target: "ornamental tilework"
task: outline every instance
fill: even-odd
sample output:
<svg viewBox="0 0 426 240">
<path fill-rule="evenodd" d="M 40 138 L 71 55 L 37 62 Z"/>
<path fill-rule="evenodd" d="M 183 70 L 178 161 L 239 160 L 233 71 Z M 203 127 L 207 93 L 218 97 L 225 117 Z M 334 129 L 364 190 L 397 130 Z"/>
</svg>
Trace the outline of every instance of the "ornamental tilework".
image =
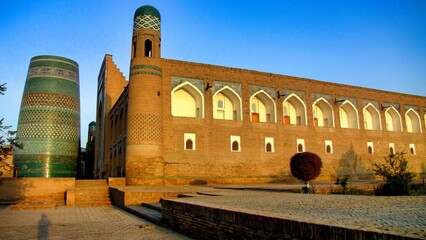
<svg viewBox="0 0 426 240">
<path fill-rule="evenodd" d="M 52 56 L 39 56 L 31 59 L 22 100 L 18 125 L 18 131 L 17 136 L 24 147 L 23 149 L 16 149 L 14 159 L 15 166 L 18 168 L 18 177 L 74 177 L 76 170 L 75 168 L 79 154 L 80 138 L 80 111 L 78 79 L 78 65 L 72 60 L 60 57 Z"/>
<path fill-rule="evenodd" d="M 143 28 L 148 29 L 152 29 L 160 31 L 160 20 L 158 17 L 150 15 L 140 15 L 136 17 L 134 21 L 134 30 Z"/>
<path fill-rule="evenodd" d="M 45 76 L 50 77 L 48 76 L 59 77 L 78 83 L 79 82 L 79 78 L 78 73 L 73 72 L 68 70 L 58 68 L 44 67 L 33 67 L 35 68 L 30 68 L 27 75 L 27 79 L 29 79 L 33 77 Z"/>
<path fill-rule="evenodd" d="M 42 106 L 56 107 L 58 108 L 67 109 L 79 112 L 80 108 L 79 99 L 77 99 L 73 97 L 57 94 L 47 93 L 27 93 L 29 94 L 25 94 L 21 107 L 22 108 L 33 106 L 39 107 Z"/>
</svg>

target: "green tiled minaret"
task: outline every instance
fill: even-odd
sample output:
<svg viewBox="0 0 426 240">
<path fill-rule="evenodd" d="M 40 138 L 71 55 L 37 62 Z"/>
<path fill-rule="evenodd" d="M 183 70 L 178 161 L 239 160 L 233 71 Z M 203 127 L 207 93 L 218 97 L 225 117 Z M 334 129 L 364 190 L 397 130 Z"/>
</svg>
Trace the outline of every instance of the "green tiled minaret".
<svg viewBox="0 0 426 240">
<path fill-rule="evenodd" d="M 79 69 L 78 64 L 74 61 L 63 57 L 43 55 L 31 58 L 25 86 L 20 111 L 17 136 L 20 142 L 24 144 L 23 149 L 15 149 L 14 164 L 17 168 L 19 177 L 75 177 L 76 173 L 76 166 L 79 155 L 80 142 L 80 111 L 79 88 Z"/>
</svg>

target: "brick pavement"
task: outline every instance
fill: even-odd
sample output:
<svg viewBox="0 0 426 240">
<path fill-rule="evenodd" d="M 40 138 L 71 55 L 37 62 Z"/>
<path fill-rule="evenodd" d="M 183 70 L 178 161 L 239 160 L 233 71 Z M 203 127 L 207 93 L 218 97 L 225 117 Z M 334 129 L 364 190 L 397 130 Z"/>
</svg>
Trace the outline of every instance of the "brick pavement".
<svg viewBox="0 0 426 240">
<path fill-rule="evenodd" d="M 9 206 L 0 206 L 0 239 L 7 240 L 30 239 L 132 239 L 189 239 L 189 238 L 162 227 L 157 226 L 147 221 L 143 220 L 112 206 L 94 207 L 69 207 L 61 206 L 53 210 L 11 210 Z"/>
</svg>

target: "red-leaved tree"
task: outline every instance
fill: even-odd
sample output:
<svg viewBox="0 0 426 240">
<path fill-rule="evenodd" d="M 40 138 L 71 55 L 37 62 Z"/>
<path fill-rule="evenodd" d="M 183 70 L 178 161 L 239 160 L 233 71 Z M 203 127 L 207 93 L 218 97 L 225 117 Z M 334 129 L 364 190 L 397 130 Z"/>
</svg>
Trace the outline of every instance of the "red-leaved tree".
<svg viewBox="0 0 426 240">
<path fill-rule="evenodd" d="M 297 153 L 291 158 L 290 163 L 291 172 L 293 176 L 300 180 L 304 181 L 308 189 L 309 187 L 309 181 L 310 181 L 318 177 L 320 174 L 322 166 L 322 162 L 320 157 L 314 153 L 308 152 L 303 152 L 301 153 Z"/>
</svg>

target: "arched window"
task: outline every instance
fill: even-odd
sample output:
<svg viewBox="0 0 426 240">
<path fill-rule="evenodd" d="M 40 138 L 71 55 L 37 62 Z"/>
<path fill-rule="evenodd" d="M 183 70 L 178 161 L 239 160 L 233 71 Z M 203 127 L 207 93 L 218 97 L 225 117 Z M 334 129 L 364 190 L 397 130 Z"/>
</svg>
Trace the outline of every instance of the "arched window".
<svg viewBox="0 0 426 240">
<path fill-rule="evenodd" d="M 298 144 L 297 150 L 299 153 L 303 152 L 303 145 L 302 144 Z"/>
<path fill-rule="evenodd" d="M 132 42 L 132 55 L 131 57 L 132 59 L 136 57 L 136 52 L 137 48 L 136 44 L 137 46 L 137 37 L 135 37 L 137 36 L 133 37 Z"/>
<path fill-rule="evenodd" d="M 121 122 L 119 122 L 118 114 L 117 116 L 116 114 L 115 121 L 115 139 L 118 138 L 119 134 L 120 136 L 120 130 L 119 132 L 120 128 Z"/>
<path fill-rule="evenodd" d="M 184 133 L 184 150 L 195 150 L 196 148 L 195 143 L 196 135 L 193 133 Z"/>
<path fill-rule="evenodd" d="M 230 136 L 231 150 L 233 152 L 240 152 L 240 136 L 231 136 L 233 135 Z"/>
<path fill-rule="evenodd" d="M 373 153 L 372 147 L 370 146 L 368 146 L 368 153 L 371 154 Z"/>
<path fill-rule="evenodd" d="M 274 152 L 274 138 L 272 137 L 265 137 L 265 152 Z"/>
<path fill-rule="evenodd" d="M 329 145 L 327 145 L 326 149 L 326 153 L 331 153 L 331 146 Z"/>
<path fill-rule="evenodd" d="M 237 93 L 232 89 L 226 86 L 225 86 L 213 95 L 213 119 L 236 120 L 242 120 L 242 108 L 241 99 Z"/>
<path fill-rule="evenodd" d="M 419 133 L 423 132 L 421 130 L 420 117 L 417 112 L 411 108 L 406 112 L 405 116 L 406 122 L 406 126 L 407 132 Z"/>
<path fill-rule="evenodd" d="M 386 129 L 389 131 L 395 131 L 402 132 L 401 117 L 397 110 L 392 106 L 390 106 L 385 112 Z"/>
<path fill-rule="evenodd" d="M 373 142 L 367 142 L 367 149 L 369 154 L 374 154 L 374 146 Z"/>
<path fill-rule="evenodd" d="M 239 151 L 239 143 L 236 141 L 235 140 L 232 144 L 232 151 Z"/>
<path fill-rule="evenodd" d="M 364 128 L 367 130 L 380 130 L 382 129 L 381 126 L 380 114 L 376 107 L 370 103 L 366 105 L 363 110 Z"/>
<path fill-rule="evenodd" d="M 193 148 L 193 141 L 191 139 L 187 139 L 186 142 L 186 148 L 185 146 L 186 150 L 192 150 Z"/>
<path fill-rule="evenodd" d="M 325 140 L 325 152 L 329 154 L 333 153 L 333 148 L 332 141 L 330 140 Z"/>
<path fill-rule="evenodd" d="M 275 107 L 275 103 L 271 97 L 265 92 L 265 91 L 261 90 L 256 93 L 250 98 L 251 114 L 251 121 L 254 122 L 266 122 L 275 123 L 276 121 L 275 114 L 276 112 Z"/>
<path fill-rule="evenodd" d="M 272 147 L 271 143 L 267 143 L 266 146 L 266 152 L 272 152 Z"/>
<path fill-rule="evenodd" d="M 115 127 L 114 129 L 114 121 L 112 117 L 110 127 L 110 135 L 111 133 L 110 138 L 112 143 L 114 140 L 114 133 L 115 135 L 114 131 Z"/>
<path fill-rule="evenodd" d="M 358 113 L 355 107 L 350 101 L 346 100 L 342 104 L 339 109 L 340 117 L 340 124 L 341 128 L 349 128 L 358 129 Z"/>
<path fill-rule="evenodd" d="M 390 154 L 395 154 L 395 147 L 394 143 L 389 143 L 389 148 Z"/>
<path fill-rule="evenodd" d="M 283 105 L 284 124 L 301 125 L 306 125 L 306 110 L 304 102 L 296 95 L 292 94 L 284 100 Z"/>
<path fill-rule="evenodd" d="M 185 82 L 175 87 L 172 91 L 171 97 L 172 105 L 172 116 L 187 117 L 204 118 L 204 101 L 203 96 L 199 89 L 195 87 L 195 86 L 188 82 Z"/>
<path fill-rule="evenodd" d="M 334 114 L 331 106 L 324 98 L 320 98 L 314 102 L 313 106 L 314 126 L 327 127 L 334 127 Z"/>
<path fill-rule="evenodd" d="M 413 156 L 414 154 L 414 148 L 410 148 L 410 152 Z"/>
<path fill-rule="evenodd" d="M 152 41 L 150 39 L 146 39 L 148 40 L 145 40 L 145 49 L 144 54 L 145 52 L 144 56 L 147 57 L 152 57 Z"/>
</svg>

